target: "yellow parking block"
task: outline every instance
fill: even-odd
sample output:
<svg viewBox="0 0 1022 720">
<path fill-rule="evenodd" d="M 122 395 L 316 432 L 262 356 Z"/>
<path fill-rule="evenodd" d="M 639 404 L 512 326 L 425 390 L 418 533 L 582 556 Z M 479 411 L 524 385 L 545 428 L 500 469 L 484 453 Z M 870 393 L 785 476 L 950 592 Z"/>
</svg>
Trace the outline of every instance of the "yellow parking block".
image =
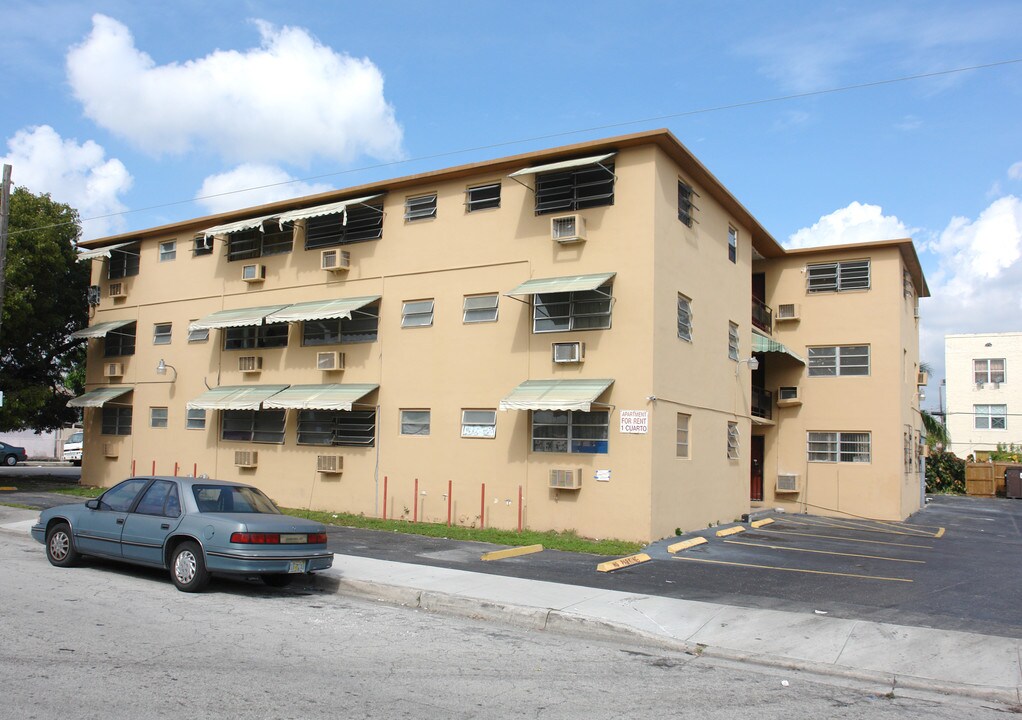
<svg viewBox="0 0 1022 720">
<path fill-rule="evenodd" d="M 765 519 L 757 520 L 750 523 L 751 527 L 758 528 L 771 524 L 775 522 L 775 520 L 771 518 L 767 518 Z"/>
<path fill-rule="evenodd" d="M 18 487 L 7 486 L 3 486 L 5 487 L 0 487 L 0 491 L 17 491 Z"/>
<path fill-rule="evenodd" d="M 644 553 L 634 555 L 611 561 L 600 563 L 597 567 L 597 572 L 608 572 L 646 562 L 651 560 L 650 556 Z"/>
<path fill-rule="evenodd" d="M 717 537 L 724 537 L 740 533 L 745 531 L 745 528 L 741 526 L 735 526 L 733 527 L 717 531 L 716 534 Z"/>
<path fill-rule="evenodd" d="M 708 543 L 707 539 L 703 537 L 696 537 L 667 546 L 667 551 L 672 554 L 696 546 Z"/>
<path fill-rule="evenodd" d="M 940 527 L 938 531 L 933 537 L 935 538 L 939 538 L 943 536 L 945 532 L 945 528 L 944 527 Z"/>
<path fill-rule="evenodd" d="M 481 556 L 481 560 L 486 561 L 496 560 L 519 556 L 543 551 L 544 547 L 540 544 L 516 547 L 497 551 L 487 552 Z"/>
</svg>

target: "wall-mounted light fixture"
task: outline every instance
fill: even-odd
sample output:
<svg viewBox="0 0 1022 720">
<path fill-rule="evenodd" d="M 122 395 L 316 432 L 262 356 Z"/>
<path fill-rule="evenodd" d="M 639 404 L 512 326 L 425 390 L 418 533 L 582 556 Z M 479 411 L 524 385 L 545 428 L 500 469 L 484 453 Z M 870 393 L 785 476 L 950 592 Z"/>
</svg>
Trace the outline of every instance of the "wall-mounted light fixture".
<svg viewBox="0 0 1022 720">
<path fill-rule="evenodd" d="M 742 363 L 747 363 L 750 370 L 754 372 L 759 369 L 759 359 L 753 356 L 746 359 L 738 359 L 735 371 L 737 376 L 739 368 Z"/>
<path fill-rule="evenodd" d="M 172 382 L 176 381 L 177 375 L 177 371 L 175 367 L 166 363 L 161 357 L 157 366 L 156 371 L 157 375 L 166 375 L 168 368 L 173 370 L 174 374 L 171 381 Z"/>
</svg>

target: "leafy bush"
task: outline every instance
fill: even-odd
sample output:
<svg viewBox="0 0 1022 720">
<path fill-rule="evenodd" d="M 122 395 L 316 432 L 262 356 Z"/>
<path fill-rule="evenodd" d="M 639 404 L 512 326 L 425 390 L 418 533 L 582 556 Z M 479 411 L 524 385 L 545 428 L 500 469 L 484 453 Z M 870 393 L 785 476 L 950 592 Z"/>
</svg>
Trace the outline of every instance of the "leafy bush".
<svg viewBox="0 0 1022 720">
<path fill-rule="evenodd" d="M 926 461 L 925 476 L 927 493 L 965 494 L 965 462 L 950 452 L 937 451 L 931 453 Z"/>
<path fill-rule="evenodd" d="M 1009 462 L 1018 463 L 1022 462 L 1022 445 L 1017 445 L 1014 443 L 1007 444 L 1003 443 L 998 443 L 995 451 L 990 452 L 990 459 L 996 462 Z"/>
</svg>

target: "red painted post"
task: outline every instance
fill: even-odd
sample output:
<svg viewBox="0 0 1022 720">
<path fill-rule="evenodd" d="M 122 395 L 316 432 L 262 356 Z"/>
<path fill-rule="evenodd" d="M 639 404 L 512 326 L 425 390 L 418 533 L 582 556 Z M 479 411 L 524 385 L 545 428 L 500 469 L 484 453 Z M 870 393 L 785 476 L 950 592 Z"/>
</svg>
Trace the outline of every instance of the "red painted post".
<svg viewBox="0 0 1022 720">
<path fill-rule="evenodd" d="M 197 472 L 197 463 L 193 463 L 193 472 L 192 476 L 193 478 L 197 478 L 198 477 Z"/>
<path fill-rule="evenodd" d="M 384 478 L 383 507 L 383 514 L 382 516 L 385 521 L 387 518 L 387 506 L 388 484 L 388 478 L 386 475 Z"/>
<path fill-rule="evenodd" d="M 521 533 L 522 531 L 522 502 L 523 498 L 522 491 L 522 487 L 523 486 L 519 485 L 518 492 L 518 532 Z"/>
<path fill-rule="evenodd" d="M 450 527 L 451 525 L 452 511 L 452 482 L 450 479 L 448 483 L 447 506 L 447 526 Z"/>
<path fill-rule="evenodd" d="M 419 493 L 418 488 L 419 483 L 418 478 L 415 478 L 414 483 L 414 491 L 413 522 L 417 522 L 418 514 Z"/>
<path fill-rule="evenodd" d="M 479 528 L 483 529 L 485 525 L 485 483 L 481 483 L 481 502 L 480 523 Z"/>
<path fill-rule="evenodd" d="M 176 477 L 177 477 L 179 469 L 179 463 L 175 460 L 174 475 Z"/>
<path fill-rule="evenodd" d="M 152 471 L 150 475 L 155 476 L 156 472 L 156 463 L 155 458 L 152 463 Z"/>
<path fill-rule="evenodd" d="M 136 461 L 134 458 L 132 461 L 131 472 L 131 476 L 135 476 L 136 465 Z"/>
</svg>

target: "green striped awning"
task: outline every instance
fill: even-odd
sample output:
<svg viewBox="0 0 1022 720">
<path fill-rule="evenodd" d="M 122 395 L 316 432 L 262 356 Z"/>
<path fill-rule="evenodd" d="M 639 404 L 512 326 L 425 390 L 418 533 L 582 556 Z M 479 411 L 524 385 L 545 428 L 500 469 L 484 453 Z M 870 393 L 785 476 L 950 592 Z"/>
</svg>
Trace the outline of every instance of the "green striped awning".
<svg viewBox="0 0 1022 720">
<path fill-rule="evenodd" d="M 79 263 L 84 260 L 88 260 L 100 258 L 110 258 L 113 251 L 121 249 L 125 247 L 137 244 L 137 240 L 105 246 L 100 248 L 84 250 L 79 251 L 76 259 Z"/>
<path fill-rule="evenodd" d="M 523 382 L 499 402 L 500 410 L 555 410 L 569 411 L 574 410 L 589 411 L 593 403 L 614 381 L 613 379 L 572 379 L 568 380 L 531 380 Z"/>
<path fill-rule="evenodd" d="M 204 237 L 209 237 L 217 235 L 223 235 L 251 229 L 258 229 L 262 231 L 264 222 L 276 218 L 276 215 L 266 215 L 212 227 L 203 231 Z"/>
<path fill-rule="evenodd" d="M 379 300 L 381 296 L 365 296 L 361 297 L 336 299 L 299 303 L 285 307 L 269 315 L 265 319 L 267 323 L 293 322 L 342 318 L 350 320 L 352 312 Z"/>
<path fill-rule="evenodd" d="M 603 162 L 614 156 L 617 152 L 611 152 L 598 155 L 551 163 L 538 166 L 528 167 L 509 174 L 509 177 L 517 177 L 527 175 L 570 169 Z"/>
<path fill-rule="evenodd" d="M 529 295 L 539 293 L 552 293 L 593 290 L 601 286 L 614 277 L 616 273 L 607 273 L 569 276 L 528 280 L 506 294 L 508 295 Z"/>
<path fill-rule="evenodd" d="M 68 337 L 75 339 L 82 338 L 101 338 L 113 331 L 135 322 L 135 319 L 120 320 L 97 323 L 73 333 Z"/>
<path fill-rule="evenodd" d="M 782 344 L 778 342 L 754 332 L 753 336 L 752 352 L 768 353 L 769 352 L 786 354 L 805 366 L 805 360 Z"/>
<path fill-rule="evenodd" d="M 211 314 L 194 322 L 189 325 L 189 332 L 196 330 L 252 326 L 261 325 L 266 317 L 287 307 L 287 305 L 268 306 L 227 310 L 222 310 Z"/>
<path fill-rule="evenodd" d="M 285 222 L 293 222 L 297 220 L 336 214 L 346 213 L 346 209 L 350 206 L 360 205 L 379 198 L 383 194 L 377 194 L 368 196 L 350 199 L 323 205 L 291 211 L 283 214 L 279 216 L 278 220 L 282 227 Z"/>
<path fill-rule="evenodd" d="M 258 410 L 267 399 L 288 388 L 288 385 L 238 385 L 236 386 L 222 386 L 208 390 L 197 398 L 186 403 L 187 409 L 238 410 Z"/>
<path fill-rule="evenodd" d="M 135 386 L 116 385 L 118 386 L 109 386 L 91 390 L 80 396 L 72 399 L 67 402 L 67 407 L 101 407 L 110 401 L 120 397 L 133 390 Z"/>
<path fill-rule="evenodd" d="M 294 385 L 266 400 L 262 406 L 266 408 L 298 409 L 305 410 L 330 410 L 351 411 L 353 404 L 379 387 L 379 384 L 323 384 L 319 385 Z"/>
</svg>

